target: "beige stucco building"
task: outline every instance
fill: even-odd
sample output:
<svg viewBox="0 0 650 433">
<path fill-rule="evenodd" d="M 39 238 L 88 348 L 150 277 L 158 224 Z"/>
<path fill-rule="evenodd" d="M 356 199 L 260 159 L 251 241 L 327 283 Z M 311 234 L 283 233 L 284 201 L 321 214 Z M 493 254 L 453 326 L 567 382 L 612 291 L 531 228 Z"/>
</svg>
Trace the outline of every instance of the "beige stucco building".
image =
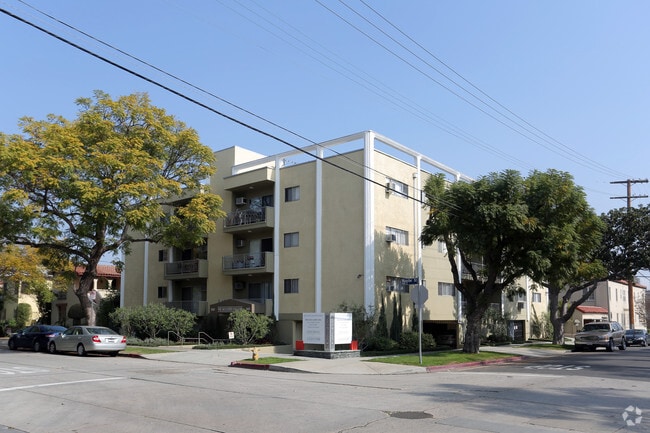
<svg viewBox="0 0 650 433">
<path fill-rule="evenodd" d="M 133 245 L 131 254 L 125 258 L 121 294 L 122 304 L 128 306 L 158 302 L 208 316 L 223 324 L 228 313 L 237 308 L 247 308 L 277 319 L 278 340 L 291 344 L 302 339 L 302 314 L 336 312 L 341 304 L 362 306 L 377 311 L 383 299 L 390 324 L 393 302 L 400 302 L 405 330 L 410 326 L 413 310 L 408 280 L 416 279 L 427 287 L 429 295 L 423 309 L 424 331 L 433 334 L 437 340 L 459 344 L 462 333 L 462 300 L 452 285 L 453 279 L 443 245 L 422 246 L 418 239 L 427 216 L 421 192 L 427 178 L 436 173 L 444 173 L 450 182 L 472 180 L 459 172 L 375 132 L 368 131 L 272 156 L 265 156 L 237 146 L 217 151 L 217 171 L 208 184 L 211 191 L 222 196 L 228 215 L 219 229 L 208 237 L 206 245 L 199 248 L 181 250 L 148 243 Z M 528 338 L 531 302 L 535 299 L 527 279 L 524 283 L 526 294 L 511 301 L 506 298 L 500 307 L 512 319 L 511 331 L 522 339 Z M 537 311 L 546 311 L 547 299 L 539 294 Z"/>
<path fill-rule="evenodd" d="M 579 306 L 571 319 L 565 324 L 565 335 L 575 334 L 576 330 L 582 329 L 585 324 L 594 321 L 617 321 L 626 329 L 630 328 L 630 314 L 629 289 L 626 281 L 605 281 L 598 283 L 597 287 L 588 299 Z M 645 311 L 646 307 L 646 287 L 637 283 L 633 284 L 634 299 L 634 328 L 642 329 L 647 328 Z M 574 294 L 574 299 L 578 299 L 582 294 Z"/>
</svg>

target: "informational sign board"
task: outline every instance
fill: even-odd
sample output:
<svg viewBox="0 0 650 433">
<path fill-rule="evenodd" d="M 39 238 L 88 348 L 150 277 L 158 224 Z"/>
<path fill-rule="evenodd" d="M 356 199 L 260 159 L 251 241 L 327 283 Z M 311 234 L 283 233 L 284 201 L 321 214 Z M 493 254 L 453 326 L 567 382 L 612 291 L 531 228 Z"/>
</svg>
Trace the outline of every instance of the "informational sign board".
<svg viewBox="0 0 650 433">
<path fill-rule="evenodd" d="M 352 341 L 352 313 L 303 313 L 303 342 L 309 344 L 324 344 L 326 352 L 335 350 L 335 345 L 340 344 L 350 344 Z"/>
<path fill-rule="evenodd" d="M 321 313 L 303 313 L 303 321 L 302 325 L 303 341 L 309 344 L 325 344 L 325 315 Z"/>
</svg>

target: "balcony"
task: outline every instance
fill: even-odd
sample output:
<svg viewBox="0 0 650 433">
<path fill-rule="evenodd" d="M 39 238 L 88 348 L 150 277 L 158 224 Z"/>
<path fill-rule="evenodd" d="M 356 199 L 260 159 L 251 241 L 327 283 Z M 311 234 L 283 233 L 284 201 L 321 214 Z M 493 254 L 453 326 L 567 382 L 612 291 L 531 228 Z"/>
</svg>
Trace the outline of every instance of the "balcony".
<svg viewBox="0 0 650 433">
<path fill-rule="evenodd" d="M 262 168 L 255 169 L 231 176 L 225 177 L 223 180 L 225 189 L 231 191 L 245 189 L 268 188 L 269 186 L 274 184 L 274 171 L 272 167 L 260 167 Z"/>
<path fill-rule="evenodd" d="M 256 253 L 252 253 L 238 254 L 230 256 L 224 256 L 222 260 L 223 272 L 226 275 L 244 275 L 253 274 L 272 273 L 274 265 L 273 252 L 258 252 Z"/>
<path fill-rule="evenodd" d="M 165 307 L 179 309 L 193 313 L 199 316 L 204 316 L 208 314 L 208 303 L 205 301 L 174 301 L 165 303 Z"/>
<path fill-rule="evenodd" d="M 170 263 L 165 263 L 164 278 L 168 280 L 172 280 L 196 278 L 208 278 L 208 261 L 203 259 L 195 259 L 193 260 L 188 260 Z"/>
<path fill-rule="evenodd" d="M 249 232 L 253 232 L 274 228 L 274 207 L 267 206 L 257 210 L 250 209 L 242 210 L 236 210 L 227 214 L 224 223 L 224 233 L 235 233 L 243 231 Z"/>
</svg>

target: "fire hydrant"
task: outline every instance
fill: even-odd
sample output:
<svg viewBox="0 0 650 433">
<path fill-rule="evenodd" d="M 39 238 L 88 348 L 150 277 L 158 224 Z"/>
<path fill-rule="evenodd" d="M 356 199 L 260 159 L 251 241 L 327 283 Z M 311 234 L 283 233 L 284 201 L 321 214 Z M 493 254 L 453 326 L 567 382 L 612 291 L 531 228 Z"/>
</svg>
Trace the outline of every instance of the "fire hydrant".
<svg viewBox="0 0 650 433">
<path fill-rule="evenodd" d="M 252 360 L 256 361 L 257 360 L 259 359 L 259 349 L 257 348 L 253 348 L 251 349 L 252 355 Z"/>
</svg>

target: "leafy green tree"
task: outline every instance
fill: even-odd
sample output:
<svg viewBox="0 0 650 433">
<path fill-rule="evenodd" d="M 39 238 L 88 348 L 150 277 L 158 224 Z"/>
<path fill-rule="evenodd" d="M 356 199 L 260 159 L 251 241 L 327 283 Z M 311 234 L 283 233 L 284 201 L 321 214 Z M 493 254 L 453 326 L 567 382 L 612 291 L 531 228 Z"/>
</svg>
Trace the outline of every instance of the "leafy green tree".
<svg viewBox="0 0 650 433">
<path fill-rule="evenodd" d="M 491 304 L 499 301 L 502 290 L 515 285 L 521 276 L 531 275 L 542 281 L 552 280 L 551 267 L 557 266 L 557 275 L 563 277 L 580 268 L 579 262 L 589 263 L 590 256 L 580 254 L 588 250 L 598 236 L 598 223 L 589 208 L 580 201 L 577 205 L 580 211 L 589 215 L 583 217 L 563 213 L 564 196 L 576 199 L 584 196 L 569 174 L 552 170 L 545 172 L 533 171 L 526 180 L 517 171 L 507 170 L 500 173 L 492 173 L 471 183 L 457 182 L 447 186 L 442 176 L 431 176 L 425 187 L 430 215 L 422 233 L 422 241 L 428 245 L 438 240 L 445 242 L 455 286 L 466 302 L 466 315 L 467 323 L 463 348 L 464 352 L 475 353 L 479 351 L 482 318 Z M 596 231 L 585 239 L 581 238 L 575 230 L 590 227 Z M 459 276 L 462 269 L 463 279 Z"/>
<path fill-rule="evenodd" d="M 229 313 L 228 321 L 236 340 L 245 345 L 257 342 L 263 339 L 270 334 L 273 321 L 271 318 L 261 314 L 256 314 L 244 309 L 242 309 Z"/>
<path fill-rule="evenodd" d="M 550 170 L 546 172 L 536 172 L 527 179 L 526 205 L 536 220 L 538 236 L 536 247 L 542 255 L 548 266 L 534 267 L 529 270 L 530 276 L 548 289 L 550 319 L 553 329 L 553 343 L 559 344 L 563 343 L 564 325 L 572 317 L 575 310 L 581 304 L 593 293 L 599 280 L 607 278 L 607 272 L 596 254 L 601 244 L 604 228 L 604 224 L 589 205 L 583 190 L 575 185 L 571 176 L 567 173 Z M 571 301 L 576 293 L 580 294 L 577 300 Z"/>
<path fill-rule="evenodd" d="M 23 134 L 12 135 L 0 134 L 0 233 L 0 244 L 28 245 L 53 251 L 85 268 L 76 293 L 87 318 L 91 319 L 91 303 L 87 295 L 97 274 L 97 265 L 106 253 L 129 252 L 132 243 L 150 241 L 183 248 L 202 244 L 207 234 L 215 231 L 217 218 L 223 217 L 222 198 L 202 190 L 201 183 L 215 172 L 214 156 L 210 148 L 201 144 L 196 131 L 151 104 L 147 94 L 134 94 L 114 100 L 101 91 L 96 91 L 93 98 L 78 98 L 79 114 L 72 122 L 54 114 L 40 121 L 26 116 L 19 121 Z M 188 198 L 180 201 L 182 194 Z"/>
</svg>

